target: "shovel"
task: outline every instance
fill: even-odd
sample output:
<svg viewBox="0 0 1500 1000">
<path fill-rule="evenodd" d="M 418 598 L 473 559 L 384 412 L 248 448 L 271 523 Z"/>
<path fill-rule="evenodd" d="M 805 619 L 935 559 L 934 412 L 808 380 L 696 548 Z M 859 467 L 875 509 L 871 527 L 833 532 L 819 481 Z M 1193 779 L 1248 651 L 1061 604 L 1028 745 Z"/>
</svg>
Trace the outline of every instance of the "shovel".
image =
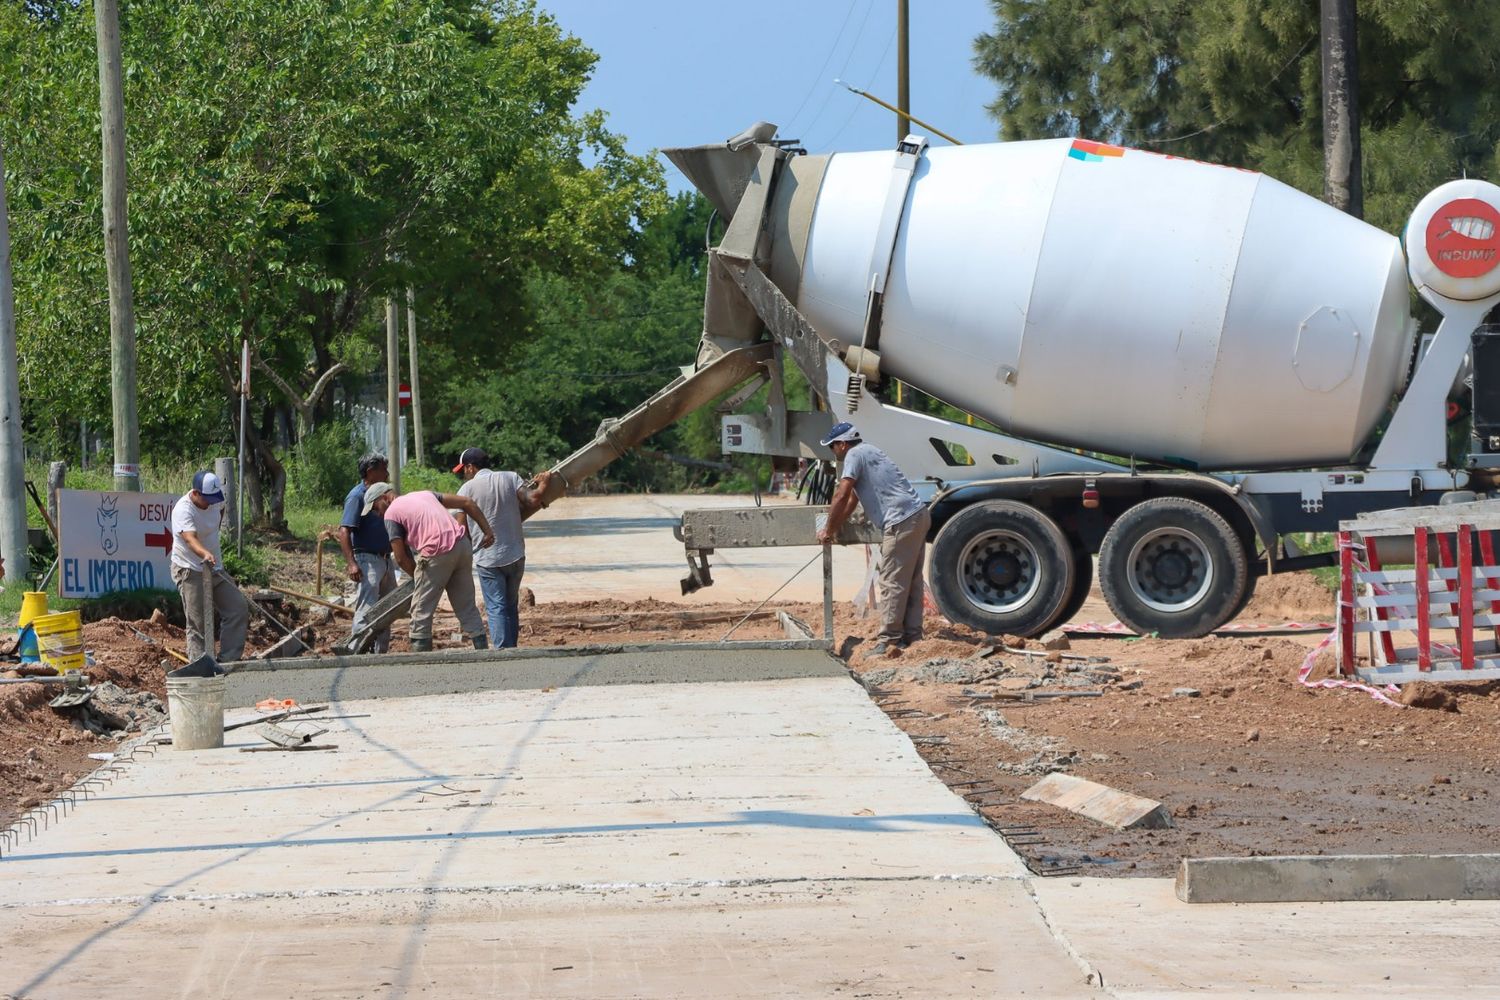
<svg viewBox="0 0 1500 1000">
<path fill-rule="evenodd" d="M 149 644 L 160 646 L 166 652 L 176 659 L 183 663 L 189 662 L 186 655 L 168 646 L 151 636 L 138 629 L 133 626 L 129 626 L 137 637 Z"/>
</svg>

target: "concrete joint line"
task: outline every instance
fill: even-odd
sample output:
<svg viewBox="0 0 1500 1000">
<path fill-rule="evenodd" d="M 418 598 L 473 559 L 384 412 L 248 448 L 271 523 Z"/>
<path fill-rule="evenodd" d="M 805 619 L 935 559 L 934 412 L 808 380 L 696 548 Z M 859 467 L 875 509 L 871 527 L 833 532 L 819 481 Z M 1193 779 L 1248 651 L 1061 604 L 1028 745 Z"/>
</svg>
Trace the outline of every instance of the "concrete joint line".
<svg viewBox="0 0 1500 1000">
<path fill-rule="evenodd" d="M 603 892 L 683 890 L 723 888 L 749 888 L 813 884 L 821 885 L 944 882 L 967 884 L 1007 883 L 1021 880 L 1022 876 L 936 874 L 904 876 L 811 876 L 633 882 L 502 884 L 481 885 L 275 890 L 214 893 L 165 893 L 8 902 L 0 902 L 0 910 L 26 910 L 38 907 L 73 907 L 115 905 L 138 906 L 148 904 L 183 902 L 240 902 L 404 896 L 421 897 L 570 892 Z"/>
<path fill-rule="evenodd" d="M 1092 965 L 1074 946 L 1069 938 L 1058 928 L 1054 925 L 1043 903 L 1035 890 L 1035 878 L 1029 877 L 1022 879 L 1025 889 L 1035 906 L 1041 920 L 1048 933 L 1074 962 L 1084 975 L 1089 985 L 1111 997 L 1122 997 L 1110 984 L 1105 982 L 1102 971 Z"/>
</svg>

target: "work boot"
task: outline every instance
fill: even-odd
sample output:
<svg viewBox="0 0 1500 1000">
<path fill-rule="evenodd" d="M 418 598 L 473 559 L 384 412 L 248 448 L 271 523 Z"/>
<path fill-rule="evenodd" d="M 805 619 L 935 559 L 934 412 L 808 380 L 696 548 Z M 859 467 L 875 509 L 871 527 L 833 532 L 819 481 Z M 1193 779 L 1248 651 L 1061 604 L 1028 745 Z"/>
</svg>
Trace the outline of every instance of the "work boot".
<svg viewBox="0 0 1500 1000">
<path fill-rule="evenodd" d="M 432 649 L 432 642 L 430 638 L 413 638 L 410 643 L 410 650 L 413 652 L 430 652 Z"/>
<path fill-rule="evenodd" d="M 489 647 L 487 635 L 480 634 L 472 637 L 473 648 L 476 650 L 487 650 Z"/>
</svg>

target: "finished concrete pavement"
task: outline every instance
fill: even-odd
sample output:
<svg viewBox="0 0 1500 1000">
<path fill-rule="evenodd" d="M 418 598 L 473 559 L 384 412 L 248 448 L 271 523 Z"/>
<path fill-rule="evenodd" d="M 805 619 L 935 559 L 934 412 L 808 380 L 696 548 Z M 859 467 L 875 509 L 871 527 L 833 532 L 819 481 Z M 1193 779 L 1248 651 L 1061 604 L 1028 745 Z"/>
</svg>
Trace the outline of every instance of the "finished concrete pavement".
<svg viewBox="0 0 1500 1000">
<path fill-rule="evenodd" d="M 123 996 L 248 997 L 467 995 L 624 996 L 911 995 L 1089 995 L 1078 968 L 1057 945 L 1031 902 L 1017 857 L 949 791 L 831 659 L 829 677 L 736 683 L 579 687 L 343 702 L 335 711 L 369 718 L 330 721 L 336 751 L 241 754 L 260 741 L 238 729 L 222 751 L 161 752 L 128 767 L 105 791 L 0 863 L 8 889 L 0 906 L 0 993 L 29 997 Z"/>
</svg>

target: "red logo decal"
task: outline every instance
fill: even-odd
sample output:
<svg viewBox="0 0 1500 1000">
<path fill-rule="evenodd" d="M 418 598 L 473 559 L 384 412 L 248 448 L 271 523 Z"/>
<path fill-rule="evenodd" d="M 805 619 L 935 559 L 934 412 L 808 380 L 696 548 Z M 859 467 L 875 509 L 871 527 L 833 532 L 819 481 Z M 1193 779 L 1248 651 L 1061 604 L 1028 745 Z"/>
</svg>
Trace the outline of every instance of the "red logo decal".
<svg viewBox="0 0 1500 1000">
<path fill-rule="evenodd" d="M 1454 278 L 1473 278 L 1487 274 L 1500 264 L 1500 211 L 1480 199 L 1465 198 L 1452 201 L 1438 210 L 1429 222 L 1426 233 L 1426 247 L 1431 260 L 1441 272 Z"/>
</svg>

